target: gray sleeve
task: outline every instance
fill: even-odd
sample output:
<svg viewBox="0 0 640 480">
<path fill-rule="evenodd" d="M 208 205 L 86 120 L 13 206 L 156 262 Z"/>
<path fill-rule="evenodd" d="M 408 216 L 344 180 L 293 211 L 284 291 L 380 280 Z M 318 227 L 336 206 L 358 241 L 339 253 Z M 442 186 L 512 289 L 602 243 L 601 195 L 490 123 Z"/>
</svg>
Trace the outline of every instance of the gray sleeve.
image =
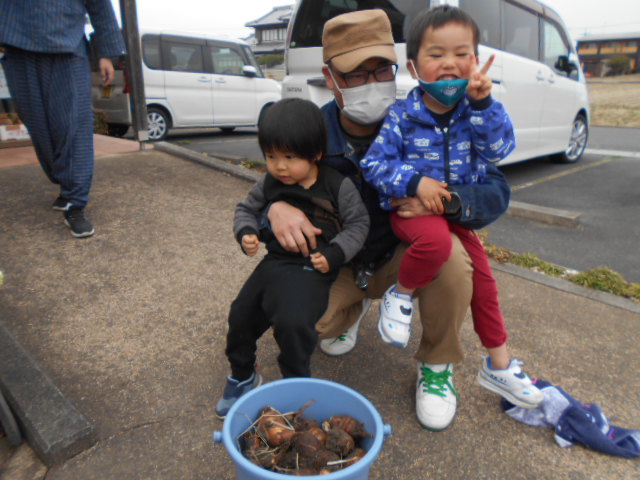
<svg viewBox="0 0 640 480">
<path fill-rule="evenodd" d="M 259 233 L 258 219 L 266 205 L 266 200 L 264 194 L 264 190 L 265 176 L 262 176 L 254 185 L 245 199 L 237 204 L 235 212 L 233 228 L 234 234 L 237 240 L 240 233 L 244 231 L 249 230 L 256 234 Z"/>
<path fill-rule="evenodd" d="M 335 237 L 330 242 L 339 246 L 345 254 L 345 262 L 349 262 L 362 248 L 368 235 L 370 222 L 368 213 L 360 194 L 351 180 L 345 177 L 339 189 L 338 206 L 340 216 L 343 226 L 343 230 Z"/>
</svg>

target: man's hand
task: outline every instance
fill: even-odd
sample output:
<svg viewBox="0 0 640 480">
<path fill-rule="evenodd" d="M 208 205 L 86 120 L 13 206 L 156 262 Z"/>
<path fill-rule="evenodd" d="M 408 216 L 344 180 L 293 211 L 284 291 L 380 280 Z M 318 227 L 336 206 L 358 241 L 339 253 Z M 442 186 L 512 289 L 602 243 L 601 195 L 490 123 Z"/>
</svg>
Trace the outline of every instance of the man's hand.
<svg viewBox="0 0 640 480">
<path fill-rule="evenodd" d="M 397 214 L 403 218 L 413 218 L 428 215 L 434 215 L 431 211 L 427 209 L 419 199 L 414 197 L 405 197 L 401 198 L 393 198 L 391 202 L 391 206 L 397 209 Z"/>
<path fill-rule="evenodd" d="M 469 57 L 471 62 L 471 66 L 469 82 L 467 88 L 467 92 L 473 101 L 478 101 L 490 96 L 492 85 L 492 81 L 490 77 L 487 73 L 493 63 L 495 58 L 495 54 L 492 55 L 482 69 L 478 71 L 477 58 L 473 53 Z"/>
<path fill-rule="evenodd" d="M 248 234 L 247 235 L 243 235 L 242 240 L 242 246 L 245 252 L 250 256 L 254 256 L 258 251 L 260 242 L 256 234 Z"/>
<path fill-rule="evenodd" d="M 447 184 L 428 177 L 422 176 L 418 185 L 416 196 L 431 213 L 441 215 L 444 213 L 444 206 L 441 198 L 444 197 L 449 201 L 451 201 L 451 195 L 446 188 Z"/>
<path fill-rule="evenodd" d="M 315 269 L 321 273 L 329 273 L 329 265 L 327 259 L 320 253 L 313 253 L 310 257 L 312 265 Z"/>
<path fill-rule="evenodd" d="M 114 79 L 115 71 L 111 59 L 107 58 L 99 58 L 99 69 L 104 86 L 111 84 Z"/>
<path fill-rule="evenodd" d="M 317 247 L 316 236 L 321 234 L 322 230 L 316 227 L 311 223 L 303 212 L 287 203 L 282 201 L 274 203 L 269 209 L 268 216 L 272 231 L 281 246 L 288 251 L 302 253 L 304 257 L 309 256 L 309 248 L 314 249 Z"/>
</svg>

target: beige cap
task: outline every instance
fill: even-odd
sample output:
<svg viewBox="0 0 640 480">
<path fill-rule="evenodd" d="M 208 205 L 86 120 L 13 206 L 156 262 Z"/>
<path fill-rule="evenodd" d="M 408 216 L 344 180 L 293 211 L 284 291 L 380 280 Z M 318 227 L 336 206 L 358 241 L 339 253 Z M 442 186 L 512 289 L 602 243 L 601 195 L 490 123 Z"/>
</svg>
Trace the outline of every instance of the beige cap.
<svg viewBox="0 0 640 480">
<path fill-rule="evenodd" d="M 350 72 L 369 58 L 380 57 L 392 62 L 397 63 L 390 21 L 386 13 L 380 9 L 371 9 L 351 12 L 337 16 L 327 21 L 324 26 L 322 41 L 323 47 L 323 63 L 331 63 L 341 72 Z"/>
</svg>

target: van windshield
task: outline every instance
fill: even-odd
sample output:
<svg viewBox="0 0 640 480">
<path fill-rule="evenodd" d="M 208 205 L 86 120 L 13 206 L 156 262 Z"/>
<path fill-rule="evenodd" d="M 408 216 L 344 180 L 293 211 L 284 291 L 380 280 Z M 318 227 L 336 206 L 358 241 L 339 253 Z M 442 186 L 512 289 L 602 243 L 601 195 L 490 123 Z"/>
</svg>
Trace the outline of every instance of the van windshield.
<svg viewBox="0 0 640 480">
<path fill-rule="evenodd" d="M 326 21 L 338 15 L 357 10 L 378 8 L 384 10 L 390 18 L 395 43 L 403 43 L 406 29 L 405 18 L 412 18 L 411 12 L 416 8 L 415 4 L 419 4 L 422 9 L 429 2 L 410 0 L 312 0 L 302 2 L 296 17 L 292 35 L 290 47 L 320 47 L 322 42 L 322 30 Z"/>
</svg>

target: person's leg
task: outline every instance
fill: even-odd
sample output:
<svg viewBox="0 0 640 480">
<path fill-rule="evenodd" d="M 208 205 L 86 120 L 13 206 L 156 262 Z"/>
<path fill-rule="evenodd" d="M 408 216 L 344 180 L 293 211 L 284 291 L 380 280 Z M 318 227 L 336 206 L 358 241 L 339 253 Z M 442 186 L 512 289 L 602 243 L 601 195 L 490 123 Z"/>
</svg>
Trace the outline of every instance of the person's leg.
<svg viewBox="0 0 640 480">
<path fill-rule="evenodd" d="M 275 265 L 266 286 L 263 301 L 264 310 L 273 328 L 273 333 L 280 350 L 278 362 L 283 377 L 311 377 L 310 359 L 319 338 L 315 326 L 327 306 L 330 287 L 335 275 L 319 273 L 309 266 L 283 261 Z"/>
<path fill-rule="evenodd" d="M 257 341 L 271 325 L 262 308 L 265 286 L 270 279 L 269 274 L 271 263 L 268 259 L 263 259 L 246 281 L 231 306 L 228 321 L 227 343 L 225 353 L 230 364 L 232 377 L 237 380 L 242 381 L 247 379 L 254 373 L 256 358 Z"/>
<path fill-rule="evenodd" d="M 528 376 L 521 368 L 522 362 L 510 359 L 506 343 L 507 339 L 506 329 L 499 304 L 497 284 L 493 276 L 485 249 L 475 232 L 452 224 L 451 228 L 459 237 L 471 259 L 473 267 L 473 295 L 471 306 L 475 330 L 479 336 L 483 345 L 488 351 L 490 357 L 484 359 L 478 375 L 478 382 L 485 388 L 506 398 L 512 403 L 525 408 L 534 408 L 540 404 L 544 398 L 544 394 L 533 384 Z"/>
<path fill-rule="evenodd" d="M 241 396 L 262 384 L 262 377 L 255 370 L 257 341 L 270 326 L 262 310 L 261 305 L 269 268 L 268 259 L 263 259 L 245 283 L 231 306 L 228 321 L 229 326 L 225 351 L 231 368 L 231 374 L 227 377 L 223 393 L 216 404 L 215 413 L 218 418 L 225 418 L 230 408 Z"/>
<path fill-rule="evenodd" d="M 398 292 L 412 294 L 415 289 L 427 285 L 434 278 L 450 255 L 451 251 L 451 237 L 448 223 L 444 217 L 437 215 L 428 215 L 411 218 L 402 218 L 395 211 L 390 214 L 391 226 L 396 237 L 409 246 L 402 258 L 398 273 Z"/>
<path fill-rule="evenodd" d="M 55 156 L 54 148 L 49 127 L 46 96 L 47 86 L 50 82 L 50 73 L 53 55 L 38 53 L 12 48 L 8 48 L 3 59 L 3 63 L 6 79 L 19 116 L 29 132 L 37 157 L 44 172 L 52 183 L 57 184 L 61 183 L 53 171 Z"/>
</svg>

